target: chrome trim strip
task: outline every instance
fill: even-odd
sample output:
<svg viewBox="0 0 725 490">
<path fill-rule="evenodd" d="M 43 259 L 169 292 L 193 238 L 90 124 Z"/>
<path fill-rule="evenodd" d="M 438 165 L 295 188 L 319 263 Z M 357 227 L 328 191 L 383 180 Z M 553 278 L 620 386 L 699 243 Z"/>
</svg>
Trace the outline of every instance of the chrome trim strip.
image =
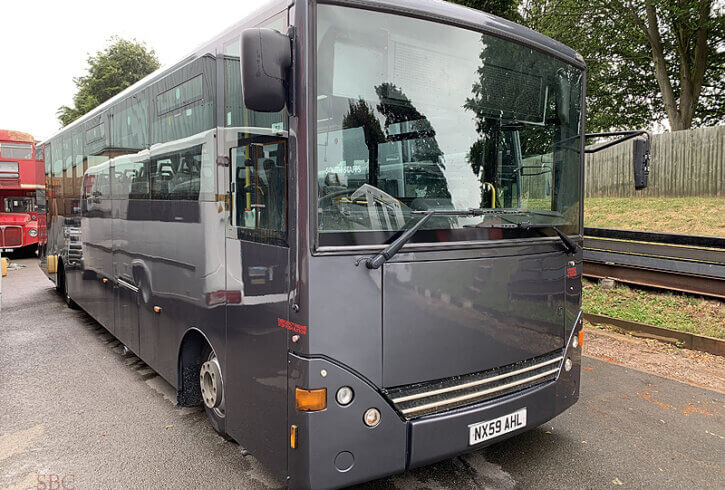
<svg viewBox="0 0 725 490">
<path fill-rule="evenodd" d="M 134 292 L 138 293 L 139 289 L 139 288 L 135 286 L 120 278 L 116 278 L 117 283 L 122 286 Z"/>
<path fill-rule="evenodd" d="M 559 357 L 530 366 L 511 372 L 458 385 L 446 387 L 431 391 L 415 394 L 392 399 L 392 403 L 398 403 L 433 396 L 440 394 L 472 387 L 511 377 L 526 372 L 531 371 L 562 360 L 564 356 L 559 356 Z"/>
<path fill-rule="evenodd" d="M 550 370 L 535 376 L 514 382 L 503 385 L 498 387 L 485 390 L 444 400 L 438 402 L 434 402 L 402 410 L 401 412 L 405 415 L 444 406 L 477 398 L 481 396 L 524 384 L 559 372 L 558 366 L 556 369 Z"/>
</svg>

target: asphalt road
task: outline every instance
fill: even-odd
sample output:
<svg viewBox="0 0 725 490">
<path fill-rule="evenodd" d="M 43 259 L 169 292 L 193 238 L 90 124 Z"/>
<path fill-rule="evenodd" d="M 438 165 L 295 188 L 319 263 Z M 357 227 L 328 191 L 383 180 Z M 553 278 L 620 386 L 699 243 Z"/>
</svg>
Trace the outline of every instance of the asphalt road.
<svg viewBox="0 0 725 490">
<path fill-rule="evenodd" d="M 64 477 L 67 488 L 266 488 L 279 486 L 252 456 L 242 457 L 239 445 L 221 440 L 209 426 L 202 411 L 175 406 L 173 389 L 135 356 L 124 357 L 121 344 L 84 313 L 67 309 L 32 259 L 22 259 L 25 269 L 11 271 L 3 280 L 3 304 L 0 313 L 0 488 L 58 488 Z M 369 484 L 365 488 L 405 489 L 474 488 L 725 488 L 725 395 L 585 357 L 581 400 L 570 410 L 542 427 L 474 453 Z"/>
</svg>

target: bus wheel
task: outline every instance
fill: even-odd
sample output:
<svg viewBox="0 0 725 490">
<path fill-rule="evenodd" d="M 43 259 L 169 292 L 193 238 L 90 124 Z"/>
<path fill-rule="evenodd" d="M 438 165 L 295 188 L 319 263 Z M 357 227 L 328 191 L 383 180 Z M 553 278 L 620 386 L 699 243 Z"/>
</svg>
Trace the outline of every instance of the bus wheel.
<svg viewBox="0 0 725 490">
<path fill-rule="evenodd" d="M 71 299 L 68 289 L 68 285 L 67 274 L 64 267 L 61 265 L 58 272 L 58 280 L 60 283 L 60 291 L 67 306 L 72 309 L 77 309 L 78 307 L 76 303 Z"/>
<path fill-rule="evenodd" d="M 206 361 L 201 365 L 199 377 L 200 388 L 205 411 L 213 427 L 217 433 L 227 440 L 231 440 L 226 431 L 225 404 L 224 387 L 221 367 L 214 351 L 209 345 L 206 345 L 202 352 L 202 358 Z"/>
</svg>

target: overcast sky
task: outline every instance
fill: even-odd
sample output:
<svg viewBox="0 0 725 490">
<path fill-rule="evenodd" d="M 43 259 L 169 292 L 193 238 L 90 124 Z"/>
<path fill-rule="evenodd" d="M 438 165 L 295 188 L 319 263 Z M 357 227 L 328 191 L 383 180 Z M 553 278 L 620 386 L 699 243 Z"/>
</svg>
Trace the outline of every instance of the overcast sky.
<svg viewBox="0 0 725 490">
<path fill-rule="evenodd" d="M 12 129 L 30 133 L 39 140 L 49 137 L 60 127 L 55 113 L 60 105 L 71 105 L 75 89 L 73 77 L 85 74 L 87 56 L 107 47 L 110 36 L 115 35 L 144 42 L 155 50 L 162 66 L 176 62 L 194 49 L 266 2 L 267 0 L 160 1 L 148 0 L 127 0 L 112 2 L 82 0 L 25 2 L 2 0 L 2 26 L 0 30 L 0 129 Z"/>
</svg>

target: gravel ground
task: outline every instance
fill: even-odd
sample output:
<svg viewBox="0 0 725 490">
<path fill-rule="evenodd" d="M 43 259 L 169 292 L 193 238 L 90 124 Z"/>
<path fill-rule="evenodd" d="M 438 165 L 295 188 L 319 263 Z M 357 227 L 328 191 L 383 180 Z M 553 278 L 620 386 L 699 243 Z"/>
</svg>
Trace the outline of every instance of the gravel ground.
<svg viewBox="0 0 725 490">
<path fill-rule="evenodd" d="M 678 381 L 725 393 L 725 358 L 699 351 L 677 348 L 676 346 L 651 339 L 644 339 L 592 327 L 586 327 L 583 353 L 609 362 L 655 374 Z"/>
</svg>

